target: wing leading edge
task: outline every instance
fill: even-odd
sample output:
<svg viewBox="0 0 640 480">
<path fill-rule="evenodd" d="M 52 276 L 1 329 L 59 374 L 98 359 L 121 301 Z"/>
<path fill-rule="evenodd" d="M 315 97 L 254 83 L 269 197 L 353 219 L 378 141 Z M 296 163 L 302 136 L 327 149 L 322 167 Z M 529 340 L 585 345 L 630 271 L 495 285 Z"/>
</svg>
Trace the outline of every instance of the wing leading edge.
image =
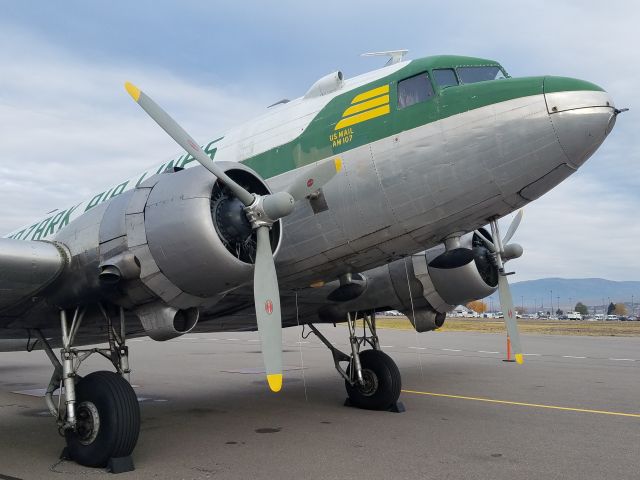
<svg viewBox="0 0 640 480">
<path fill-rule="evenodd" d="M 68 262 L 68 256 L 63 247 L 55 243 L 43 241 L 29 241 L 1 238 L 0 243 L 0 312 L 21 302 L 33 296 L 54 282 L 63 271 Z"/>
</svg>

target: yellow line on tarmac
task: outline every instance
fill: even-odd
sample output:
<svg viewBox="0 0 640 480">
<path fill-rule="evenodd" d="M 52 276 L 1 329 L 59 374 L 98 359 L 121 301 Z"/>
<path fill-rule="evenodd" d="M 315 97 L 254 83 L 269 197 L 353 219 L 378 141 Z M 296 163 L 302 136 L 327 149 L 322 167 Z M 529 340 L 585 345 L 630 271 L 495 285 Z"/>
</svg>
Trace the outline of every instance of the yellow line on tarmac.
<svg viewBox="0 0 640 480">
<path fill-rule="evenodd" d="M 477 397 L 472 397 L 457 395 L 446 394 L 408 390 L 402 390 L 403 393 L 422 395 L 428 396 L 450 398 L 475 401 L 490 403 L 509 405 L 522 406 L 538 408 L 587 413 L 637 418 L 640 418 L 640 414 L 608 411 L 576 408 L 538 404 L 510 401 L 500 400 Z"/>
</svg>

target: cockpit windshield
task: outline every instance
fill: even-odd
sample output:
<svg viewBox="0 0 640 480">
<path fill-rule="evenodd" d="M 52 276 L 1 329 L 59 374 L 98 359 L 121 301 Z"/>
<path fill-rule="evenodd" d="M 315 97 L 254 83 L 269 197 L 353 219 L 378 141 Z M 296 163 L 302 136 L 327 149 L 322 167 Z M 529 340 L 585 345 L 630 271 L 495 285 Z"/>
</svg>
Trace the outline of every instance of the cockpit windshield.
<svg viewBox="0 0 640 480">
<path fill-rule="evenodd" d="M 505 74 L 499 66 L 476 66 L 472 67 L 458 67 L 457 70 L 458 76 L 462 84 L 467 84 L 493 80 L 506 78 Z"/>
</svg>

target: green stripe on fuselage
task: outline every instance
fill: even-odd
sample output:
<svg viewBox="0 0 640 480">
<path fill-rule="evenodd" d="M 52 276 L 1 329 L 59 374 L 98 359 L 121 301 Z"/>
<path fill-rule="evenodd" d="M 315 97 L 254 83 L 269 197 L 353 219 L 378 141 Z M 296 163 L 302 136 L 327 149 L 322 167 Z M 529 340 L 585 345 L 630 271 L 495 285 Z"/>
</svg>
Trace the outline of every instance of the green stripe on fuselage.
<svg viewBox="0 0 640 480">
<path fill-rule="evenodd" d="M 603 90 L 598 86 L 588 82 L 564 77 L 543 77 L 509 78 L 456 86 L 440 89 L 434 85 L 436 95 L 431 99 L 400 110 L 397 107 L 397 83 L 401 80 L 423 72 L 428 72 L 433 84 L 432 70 L 438 68 L 453 68 L 465 66 L 499 66 L 498 62 L 480 58 L 453 56 L 435 56 L 412 61 L 405 67 L 389 75 L 335 97 L 319 112 L 301 135 L 292 141 L 243 161 L 265 179 L 308 164 L 399 133 L 461 113 L 512 99 L 558 91 L 587 90 Z M 390 86 L 390 113 L 354 125 L 338 131 L 334 128 L 356 95 L 386 84 Z"/>
</svg>

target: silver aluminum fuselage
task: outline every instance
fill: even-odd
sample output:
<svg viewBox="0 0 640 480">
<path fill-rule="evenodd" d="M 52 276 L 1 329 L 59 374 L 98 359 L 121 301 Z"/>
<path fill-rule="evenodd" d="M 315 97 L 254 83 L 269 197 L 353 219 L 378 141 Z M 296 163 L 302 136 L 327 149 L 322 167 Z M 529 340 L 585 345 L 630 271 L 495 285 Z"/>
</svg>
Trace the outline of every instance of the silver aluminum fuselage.
<svg viewBox="0 0 640 480">
<path fill-rule="evenodd" d="M 277 261 L 279 274 L 285 282 L 305 285 L 348 272 L 360 272 L 433 246 L 454 233 L 467 232 L 487 223 L 488 219 L 509 214 L 548 191 L 574 172 L 602 142 L 611 129 L 615 118 L 613 104 L 605 92 L 562 92 L 553 94 L 554 100 L 572 107 L 560 112 L 549 112 L 545 94 L 523 97 L 472 110 L 409 130 L 343 153 L 344 172 L 323 189 L 329 210 L 314 215 L 309 203 L 298 205 L 295 212 L 284 220 L 284 238 Z M 288 173 L 268 180 L 276 191 L 286 185 L 294 173 Z"/>
<path fill-rule="evenodd" d="M 387 137 L 342 153 L 343 171 L 322 189 L 329 209 L 315 214 L 308 202 L 300 202 L 293 214 L 284 219 L 283 237 L 276 263 L 282 291 L 306 287 L 319 281 L 330 281 L 347 272 L 362 272 L 434 246 L 450 235 L 467 232 L 487 223 L 487 219 L 506 215 L 547 192 L 575 171 L 602 142 L 613 126 L 615 115 L 613 104 L 604 91 L 556 92 L 551 99 L 542 94 L 522 97 L 471 110 Z M 85 301 L 98 298 L 100 289 L 95 275 L 100 259 L 98 238 L 104 214 L 111 203 L 124 201 L 129 195 L 125 194 L 88 210 L 52 238 L 68 247 L 71 258 L 69 270 L 74 280 L 63 286 L 65 298 L 72 294 Z M 51 325 L 57 310 L 38 301 L 33 308 L 1 323 L 8 328 Z M 267 182 L 273 190 L 283 189 L 307 166 L 270 178 Z M 215 317 L 227 307 L 223 300 L 201 313 Z M 225 274 L 211 271 L 211 275 Z M 284 309 L 288 300 L 283 298 Z"/>
</svg>

